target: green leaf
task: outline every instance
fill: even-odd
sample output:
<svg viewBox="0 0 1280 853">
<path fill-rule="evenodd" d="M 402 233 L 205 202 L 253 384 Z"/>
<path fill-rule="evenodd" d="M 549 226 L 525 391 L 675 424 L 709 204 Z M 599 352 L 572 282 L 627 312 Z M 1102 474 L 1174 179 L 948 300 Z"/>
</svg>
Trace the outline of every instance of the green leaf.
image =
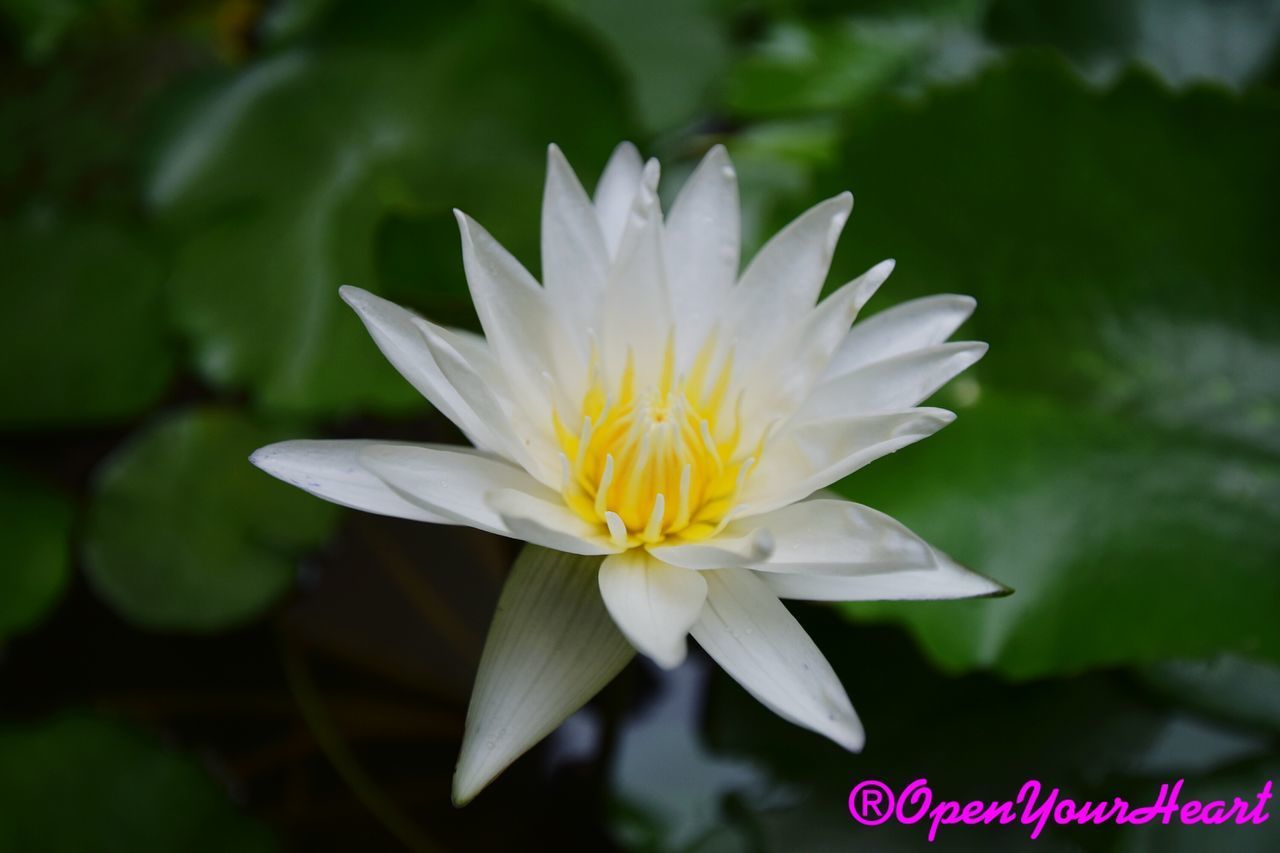
<svg viewBox="0 0 1280 853">
<path fill-rule="evenodd" d="M 384 362 L 358 321 L 336 296 L 339 285 L 350 284 L 387 292 L 380 275 L 405 265 L 378 259 L 388 222 L 402 221 L 432 228 L 433 238 L 417 250 L 430 254 L 411 304 L 432 313 L 439 299 L 452 311 L 464 293 L 456 229 L 446 252 L 436 251 L 440 229 L 456 205 L 474 215 L 528 262 L 535 260 L 546 145 L 557 140 L 586 176 L 593 176 L 623 133 L 622 111 L 609 70 L 579 38 L 530 10 L 446 12 L 392 3 L 372 13 L 335 19 L 342 39 L 320 37 L 264 59 L 218 89 L 164 148 L 151 180 L 150 197 L 181 243 L 173 287 L 177 323 L 190 339 L 201 373 L 221 387 L 250 387 L 261 403 L 276 410 L 330 413 L 364 408 L 401 409 L 421 403 L 411 388 Z"/>
<path fill-rule="evenodd" d="M 1169 661 L 1152 665 L 1139 672 L 1142 679 L 1160 692 L 1177 698 L 1203 711 L 1248 725 L 1258 726 L 1280 731 L 1280 667 L 1238 656 L 1224 655 L 1209 661 Z"/>
<path fill-rule="evenodd" d="M 284 435 L 253 424 L 240 416 L 221 410 L 194 410 L 163 419 L 136 435 L 105 462 L 96 475 L 87 525 L 85 555 L 88 576 L 101 596 L 132 623 L 152 629 L 211 631 L 229 627 L 254 617 L 291 587 L 298 555 L 326 540 L 336 515 L 333 507 L 263 475 L 246 460 L 251 451 Z"/>
<path fill-rule="evenodd" d="M 1280 594 L 1280 324 L 1277 240 L 1280 110 L 1269 96 L 1238 101 L 1206 91 L 1175 98 L 1144 77 L 1130 77 L 1109 93 L 1094 93 L 1055 63 L 1032 58 L 992 72 L 970 87 L 937 91 L 921 104 L 885 103 L 850 125 L 829 189 L 851 187 L 859 199 L 855 251 L 838 265 L 844 276 L 888 255 L 900 262 L 886 293 L 897 299 L 934 292 L 973 293 L 980 306 L 964 337 L 990 341 L 990 354 L 939 401 L 962 408 L 958 422 L 942 434 L 853 476 L 840 487 L 845 494 L 893 513 L 957 557 L 1018 590 L 1001 601 L 850 606 L 850 613 L 905 621 L 938 662 L 954 670 L 990 666 L 1010 676 L 1027 677 L 1116 663 L 1235 650 L 1280 659 L 1274 605 Z"/>
<path fill-rule="evenodd" d="M 6 306 L 0 317 L 0 427 L 23 428 L 120 421 L 147 409 L 164 393 L 173 369 L 161 292 L 164 271 L 147 242 L 136 233 L 120 226 L 90 221 L 51 220 L 0 224 L 0 255 L 5 258 Z"/>
<path fill-rule="evenodd" d="M 4 469 L 0 469 L 0 541 L 5 542 L 7 567 L 0 573 L 0 641 L 34 627 L 58 601 L 66 585 L 70 567 L 69 554 L 73 509 L 69 500 L 60 492 Z"/>
<path fill-rule="evenodd" d="M 66 714 L 38 723 L 0 726 L 0 849 L 8 851 L 40 850 L 49 853 L 78 853 L 96 850 L 128 850 L 132 853 L 170 853 L 174 851 L 245 853 L 275 850 L 275 841 L 265 828 L 238 813 L 226 795 L 194 759 L 123 723 L 84 714 Z"/>
</svg>

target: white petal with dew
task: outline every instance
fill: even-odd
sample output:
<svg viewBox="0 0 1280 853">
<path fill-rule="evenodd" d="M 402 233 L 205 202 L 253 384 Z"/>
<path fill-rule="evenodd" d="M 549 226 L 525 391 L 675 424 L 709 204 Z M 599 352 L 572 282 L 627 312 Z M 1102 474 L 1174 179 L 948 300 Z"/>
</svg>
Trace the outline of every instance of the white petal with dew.
<svg viewBox="0 0 1280 853">
<path fill-rule="evenodd" d="M 631 142 L 623 142 L 616 147 L 607 163 L 596 188 L 593 201 L 610 256 L 615 255 L 620 244 L 626 221 L 641 181 L 643 163 L 638 151 Z"/>
<path fill-rule="evenodd" d="M 665 668 L 673 668 L 684 660 L 687 648 L 686 637 L 690 627 L 698 617 L 707 593 L 707 584 L 699 573 L 675 568 L 653 558 L 640 549 L 632 549 L 605 558 L 599 570 L 599 587 L 605 605 L 622 632 L 638 650 Z"/>
<path fill-rule="evenodd" d="M 675 540 L 670 544 L 655 545 L 648 548 L 650 554 L 663 562 L 685 569 L 714 569 L 755 565 L 768 559 L 774 548 L 774 542 L 771 531 L 764 525 L 743 526 L 727 529 L 708 539 L 685 543 Z"/>
<path fill-rule="evenodd" d="M 472 450 L 457 447 L 381 444 L 373 444 L 361 451 L 359 458 L 360 463 L 397 490 L 414 500 L 458 523 L 506 536 L 517 536 L 508 527 L 499 510 L 489 501 L 492 494 L 506 490 L 520 491 L 551 505 L 560 501 L 558 494 L 535 480 L 529 474 L 513 465 Z M 546 542 L 534 542 L 576 553 L 601 554 L 600 545 L 594 541 L 576 538 L 575 534 L 580 528 L 576 525 L 553 531 Z"/>
<path fill-rule="evenodd" d="M 789 721 L 819 733 L 851 751 L 860 751 L 864 743 L 864 731 L 847 695 L 831 667 L 816 645 L 772 591 L 753 572 L 733 569 L 703 573 L 708 585 L 707 603 L 691 631 L 695 639 L 721 667 L 759 701 Z"/>
<path fill-rule="evenodd" d="M 762 571 L 791 574 L 820 575 L 857 575 L 887 571 L 933 568 L 935 561 L 933 548 L 895 519 L 874 509 L 846 500 L 820 498 L 800 502 L 729 525 L 723 533 L 732 534 L 751 526 L 766 527 L 775 539 L 772 554 L 752 567 Z"/>
<path fill-rule="evenodd" d="M 453 524 L 453 520 L 413 501 L 392 489 L 388 484 L 361 465 L 358 458 L 360 452 L 371 445 L 383 443 L 365 440 L 299 440 L 276 443 L 256 450 L 250 457 L 250 462 L 275 477 L 321 498 L 343 506 L 378 514 L 426 522 Z"/>
<path fill-rule="evenodd" d="M 683 360 L 692 355 L 714 323 L 719 319 L 729 291 L 737 277 L 740 251 L 740 212 L 736 173 L 724 146 L 714 145 L 681 188 L 666 219 L 665 248 L 673 315 L 677 320 L 677 348 Z"/>
<path fill-rule="evenodd" d="M 542 207 L 541 251 L 543 283 L 554 309 L 564 320 L 564 329 L 574 336 L 582 358 L 590 355 L 585 332 L 595 321 L 610 262 L 599 218 L 590 200 L 558 146 L 550 145 L 548 151 L 548 167 Z"/>
<path fill-rule="evenodd" d="M 453 780 L 453 802 L 463 806 L 516 759 L 576 711 L 618 674 L 633 656 L 633 649 L 616 627 L 601 601 L 596 580 L 599 558 L 578 557 L 527 545 L 516 561 L 504 587 L 486 641 L 470 703 L 461 752 Z"/>
<path fill-rule="evenodd" d="M 969 296 L 944 294 L 915 299 L 885 310 L 855 325 L 843 342 L 828 367 L 826 377 L 835 377 L 873 362 L 944 342 L 973 312 L 977 302 Z"/>
<path fill-rule="evenodd" d="M 934 550 L 934 565 L 925 569 L 917 566 L 891 567 L 872 573 L 848 575 L 822 575 L 762 573 L 758 576 L 781 598 L 828 601 L 915 600 L 934 600 L 1004 596 L 1013 591 L 993 580 L 963 567 Z"/>
<path fill-rule="evenodd" d="M 815 387 L 797 416 L 798 422 L 832 417 L 873 414 L 899 411 L 918 405 L 953 378 L 981 359 L 988 349 L 987 344 L 978 342 L 952 342 L 911 351 L 881 361 L 877 361 L 820 383 Z"/>
<path fill-rule="evenodd" d="M 758 515 L 798 501 L 850 474 L 862 466 L 932 434 L 953 421 L 956 415 L 943 409 L 917 408 L 902 412 L 816 421 L 789 427 L 770 441 L 760 463 L 751 473 L 741 498 L 746 507 L 740 514 L 744 517 Z"/>
</svg>

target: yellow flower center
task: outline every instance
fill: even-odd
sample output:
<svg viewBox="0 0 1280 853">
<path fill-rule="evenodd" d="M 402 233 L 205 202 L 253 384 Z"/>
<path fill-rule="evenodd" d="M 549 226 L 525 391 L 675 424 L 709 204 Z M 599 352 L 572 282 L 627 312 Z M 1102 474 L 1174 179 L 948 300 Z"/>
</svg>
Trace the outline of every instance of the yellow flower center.
<svg viewBox="0 0 1280 853">
<path fill-rule="evenodd" d="M 743 482 L 755 459 L 738 453 L 741 428 L 737 405 L 728 406 L 725 399 L 731 374 L 731 354 L 712 367 L 716 349 L 714 337 L 706 342 L 687 377 L 674 376 L 674 342 L 669 338 L 659 379 L 655 385 L 637 390 L 631 354 L 614 394 L 606 388 L 598 357 L 593 355 L 588 389 L 582 401 L 579 430 L 571 430 L 555 415 L 555 427 L 564 458 L 563 496 L 569 506 L 586 520 L 604 525 L 615 542 L 628 547 L 661 542 L 668 537 L 697 541 L 718 532 L 728 521 Z"/>
</svg>

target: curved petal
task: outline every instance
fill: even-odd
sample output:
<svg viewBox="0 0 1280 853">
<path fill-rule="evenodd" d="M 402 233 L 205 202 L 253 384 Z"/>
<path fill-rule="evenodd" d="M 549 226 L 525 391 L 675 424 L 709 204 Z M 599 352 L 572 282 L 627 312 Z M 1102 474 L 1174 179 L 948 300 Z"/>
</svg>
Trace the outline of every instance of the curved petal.
<svg viewBox="0 0 1280 853">
<path fill-rule="evenodd" d="M 862 466 L 934 433 L 954 420 L 955 414 L 942 409 L 916 408 L 904 412 L 814 421 L 790 427 L 768 443 L 760 461 L 749 476 L 741 498 L 746 507 L 740 514 L 744 517 L 758 515 L 798 501 L 848 475 Z"/>
<path fill-rule="evenodd" d="M 400 306 L 357 287 L 343 286 L 340 290 L 341 297 L 358 315 L 381 351 L 398 371 L 438 410 L 457 426 L 471 442 L 479 448 L 501 452 L 506 443 L 483 418 L 479 417 L 437 365 L 418 324 L 422 319 Z M 483 339 L 465 332 L 456 332 L 470 339 L 472 359 L 492 358 Z"/>
<path fill-rule="evenodd" d="M 677 349 L 683 359 L 690 357 L 719 316 L 729 291 L 737 277 L 740 251 L 740 212 L 736 173 L 723 145 L 714 145 L 681 188 L 666 219 L 665 248 L 673 315 L 677 320 Z"/>
<path fill-rule="evenodd" d="M 552 144 L 548 150 L 548 167 L 542 207 L 541 251 L 543 282 L 548 298 L 557 313 L 566 320 L 564 327 L 573 335 L 583 358 L 589 354 L 585 332 L 594 321 L 609 268 L 609 256 L 599 218 L 588 196 L 559 148 Z"/>
<path fill-rule="evenodd" d="M 388 484 L 361 465 L 358 458 L 361 451 L 379 442 L 364 440 L 333 440 L 317 441 L 297 440 L 277 443 L 260 448 L 249 457 L 251 463 L 275 477 L 323 499 L 343 506 L 383 515 L 433 523 L 454 524 L 452 519 L 426 508 L 392 489 Z"/>
<path fill-rule="evenodd" d="M 943 342 L 973 313 L 977 301 L 967 296 L 944 294 L 911 300 L 880 312 L 854 326 L 834 356 L 827 370 L 826 378 L 836 377 L 871 363 Z"/>
<path fill-rule="evenodd" d="M 486 499 L 489 504 L 499 515 L 510 534 L 517 538 L 572 553 L 596 555 L 611 554 L 621 550 L 598 524 L 591 524 L 569 509 L 556 495 L 554 500 L 520 490 L 504 489 L 489 494 Z"/>
<path fill-rule="evenodd" d="M 492 494 L 506 490 L 516 490 L 547 503 L 558 502 L 559 496 L 516 466 L 469 449 L 443 446 L 399 445 L 381 443 L 368 446 L 359 453 L 360 463 L 406 497 L 458 523 L 506 536 L 516 536 L 490 499 Z M 566 524 L 563 529 L 554 529 L 545 542 L 530 538 L 533 543 L 581 554 L 601 554 L 598 542 L 577 538 L 578 526 Z M 538 520 L 549 523 L 549 516 Z"/>
<path fill-rule="evenodd" d="M 732 535 L 740 529 L 757 526 L 769 529 L 775 543 L 772 555 L 751 566 L 760 571 L 792 574 L 841 575 L 873 573 L 877 571 L 932 568 L 935 561 L 933 548 L 889 515 L 851 501 L 823 498 L 803 501 L 729 525 L 724 532 Z"/>
<path fill-rule="evenodd" d="M 824 418 L 892 412 L 916 406 L 957 375 L 981 359 L 988 349 L 988 344 L 977 342 L 955 342 L 935 345 L 874 362 L 818 384 L 813 390 L 796 418 L 801 421 Z"/>
<path fill-rule="evenodd" d="M 605 606 L 622 632 L 638 650 L 665 668 L 677 667 L 686 657 L 686 636 L 701 610 L 707 594 L 707 583 L 699 573 L 675 568 L 652 558 L 641 549 L 632 549 L 605 558 L 599 570 L 599 587 Z"/>
<path fill-rule="evenodd" d="M 615 148 L 600 178 L 595 191 L 594 205 L 610 257 L 616 254 L 621 241 L 627 217 L 640 184 L 643 162 L 635 146 L 629 142 L 623 142 Z"/>
<path fill-rule="evenodd" d="M 732 291 L 731 299 L 734 304 L 731 327 L 738 340 L 760 351 L 769 350 L 780 335 L 800 321 L 815 304 L 826 277 L 837 241 L 852 208 L 852 195 L 846 192 L 812 207 L 776 234 L 755 256 Z"/>
<path fill-rule="evenodd" d="M 587 702 L 621 671 L 634 654 L 631 646 L 615 626 L 597 592 L 596 570 L 600 558 L 578 557 L 527 545 L 518 557 L 504 587 L 486 641 L 470 703 L 460 756 L 453 780 L 453 801 L 463 806 L 516 759 Z"/>
<path fill-rule="evenodd" d="M 817 575 L 761 573 L 759 577 L 779 598 L 832 601 L 909 600 L 936 600 L 981 597 L 996 597 L 1011 594 L 1012 590 L 993 580 L 959 565 L 939 552 L 934 551 L 934 565 L 926 568 L 910 566 L 900 568 L 888 567 L 875 573 L 850 575 Z"/>
<path fill-rule="evenodd" d="M 785 719 L 824 735 L 850 751 L 860 751 L 864 743 L 864 731 L 839 680 L 815 644 L 782 603 L 753 572 L 741 570 L 723 570 L 704 573 L 708 586 L 707 602 L 691 633 L 697 641 L 718 664 L 753 696 Z"/>
<path fill-rule="evenodd" d="M 647 551 L 654 557 L 673 566 L 696 570 L 751 566 L 767 560 L 774 548 L 774 540 L 766 525 L 754 525 L 750 528 L 742 527 L 735 529 L 730 524 L 723 532 L 709 539 L 692 542 L 650 546 Z"/>
</svg>

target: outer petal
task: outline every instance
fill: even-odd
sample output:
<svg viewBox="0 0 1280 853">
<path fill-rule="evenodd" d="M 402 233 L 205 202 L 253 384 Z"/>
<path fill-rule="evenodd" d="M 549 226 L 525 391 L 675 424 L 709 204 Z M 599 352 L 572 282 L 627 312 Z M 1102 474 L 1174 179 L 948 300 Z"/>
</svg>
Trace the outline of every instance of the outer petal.
<svg viewBox="0 0 1280 853">
<path fill-rule="evenodd" d="M 675 200 L 666 221 L 666 254 L 673 313 L 677 321 L 677 347 L 683 359 L 694 352 L 721 312 L 729 291 L 737 277 L 740 251 L 740 214 L 736 174 L 724 146 L 713 146 L 685 183 Z"/>
<path fill-rule="evenodd" d="M 505 442 L 493 425 L 478 416 L 437 365 L 418 324 L 423 321 L 413 313 L 389 301 L 356 287 L 344 286 L 340 290 L 341 296 L 357 313 L 380 349 L 397 370 L 444 415 L 457 425 L 472 443 L 481 448 L 501 452 Z M 456 332 L 471 339 L 473 359 L 492 358 L 483 339 L 465 332 Z"/>
<path fill-rule="evenodd" d="M 590 699 L 619 672 L 633 656 L 633 650 L 615 626 L 600 599 L 595 580 L 598 559 L 576 557 L 528 545 L 519 556 L 503 589 L 484 649 L 468 713 L 461 752 L 453 782 L 453 800 L 458 805 L 465 804 L 516 759 Z"/>
<path fill-rule="evenodd" d="M 468 449 L 439 446 L 375 444 L 363 449 L 359 456 L 360 463 L 408 498 L 458 523 L 506 536 L 515 536 L 501 513 L 510 507 L 492 500 L 494 495 L 505 490 L 522 492 L 544 504 L 554 505 L 560 500 L 558 495 L 515 466 Z M 615 549 L 600 539 L 580 538 L 581 520 L 566 509 L 563 514 L 564 524 L 553 528 L 545 541 L 534 542 L 574 553 L 599 555 Z M 544 525 L 554 525 L 553 516 L 546 514 L 537 520 Z"/>
<path fill-rule="evenodd" d="M 918 405 L 954 377 L 978 361 L 987 352 L 988 344 L 976 342 L 955 342 L 935 345 L 871 363 L 821 383 L 814 389 L 797 416 L 800 421 L 843 416 L 873 414 L 899 411 Z"/>
<path fill-rule="evenodd" d="M 991 579 L 960 566 L 939 552 L 933 551 L 935 564 L 927 568 L 911 567 L 858 575 L 814 575 L 763 573 L 759 577 L 780 598 L 833 601 L 896 600 L 927 600 L 1001 596 L 1010 594 L 1012 590 Z"/>
<path fill-rule="evenodd" d="M 943 409 L 917 408 L 905 412 L 815 421 L 792 427 L 769 443 L 758 466 L 751 473 L 741 499 L 746 507 L 741 513 L 743 517 L 756 515 L 793 503 L 846 476 L 866 464 L 932 434 L 954 420 L 954 414 Z"/>
<path fill-rule="evenodd" d="M 301 440 L 276 443 L 256 450 L 250 457 L 251 463 L 279 479 L 333 503 L 378 514 L 434 523 L 454 524 L 453 520 L 429 509 L 399 493 L 359 463 L 358 456 L 365 449 L 380 442 L 364 440 L 343 440 L 311 441 Z"/>
<path fill-rule="evenodd" d="M 732 326 L 733 333 L 742 344 L 766 352 L 778 338 L 803 318 L 815 303 L 825 280 L 837 241 L 852 208 L 852 196 L 847 192 L 812 207 L 773 237 L 755 256 L 731 294 L 736 305 Z"/>
<path fill-rule="evenodd" d="M 702 609 L 707 593 L 707 584 L 700 574 L 672 567 L 651 557 L 640 548 L 606 557 L 599 570 L 599 587 L 605 606 L 623 633 L 637 649 L 665 668 L 674 668 L 684 660 L 686 653 L 686 635 Z"/>
<path fill-rule="evenodd" d="M 838 376 L 873 362 L 944 342 L 972 313 L 977 302 L 969 296 L 943 294 L 911 300 L 883 311 L 854 326 L 831 361 L 826 377 Z"/>
<path fill-rule="evenodd" d="M 704 572 L 708 585 L 708 597 L 701 616 L 691 630 L 695 639 L 721 667 L 757 699 L 784 718 L 826 736 L 852 752 L 862 749 L 865 734 L 848 698 L 835 673 L 809 636 L 773 593 L 751 572 L 738 570 Z"/>
<path fill-rule="evenodd" d="M 594 197 L 594 204 L 610 256 L 616 254 L 621 241 L 627 217 L 640 184 L 643 165 L 641 157 L 633 144 L 625 142 L 617 146 L 611 156 L 597 185 Z"/>
<path fill-rule="evenodd" d="M 551 145 L 548 151 L 548 167 L 542 210 L 541 253 L 544 286 L 555 311 L 565 319 L 565 329 L 573 335 L 583 357 L 588 354 L 585 331 L 594 323 L 609 267 L 609 252 L 605 243 L 599 217 L 569 164 L 557 146 Z"/>
<path fill-rule="evenodd" d="M 773 537 L 765 524 L 735 527 L 731 525 L 715 537 L 706 540 L 684 543 L 657 545 L 648 548 L 648 552 L 654 557 L 673 566 L 697 570 L 752 566 L 767 560 L 774 548 Z"/>
<path fill-rule="evenodd" d="M 865 506 L 845 500 L 823 498 L 803 501 L 744 521 L 731 523 L 723 533 L 733 535 L 748 527 L 764 527 L 771 532 L 775 545 L 771 555 L 752 567 L 762 571 L 791 574 L 847 575 L 911 569 L 929 569 L 935 565 L 935 552 L 927 543 L 890 516 Z"/>
</svg>

